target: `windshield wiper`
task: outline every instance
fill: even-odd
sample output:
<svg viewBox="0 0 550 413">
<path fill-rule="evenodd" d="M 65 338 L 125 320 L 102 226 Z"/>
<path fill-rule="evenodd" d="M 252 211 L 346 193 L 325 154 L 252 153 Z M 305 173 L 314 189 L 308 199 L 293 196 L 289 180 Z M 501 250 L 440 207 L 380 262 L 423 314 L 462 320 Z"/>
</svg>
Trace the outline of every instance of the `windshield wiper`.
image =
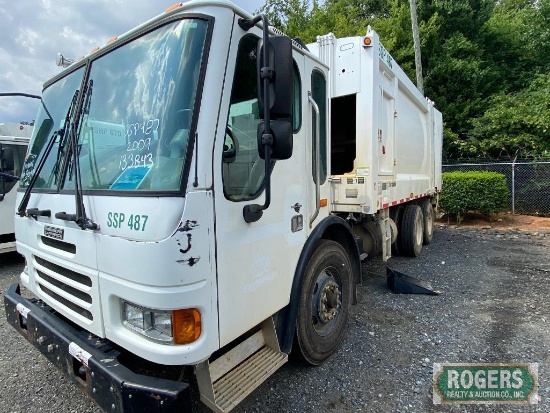
<svg viewBox="0 0 550 413">
<path fill-rule="evenodd" d="M 83 115 L 89 108 L 92 94 L 93 80 L 90 80 L 84 92 L 84 101 L 70 126 L 68 139 L 71 150 L 72 159 L 73 163 L 72 168 L 74 172 L 75 188 L 75 194 L 76 214 L 67 214 L 65 211 L 56 213 L 55 218 L 74 222 L 82 229 L 99 230 L 99 225 L 86 216 L 85 208 L 82 191 L 82 187 L 79 162 L 79 157 L 78 142 L 82 126 L 82 121 Z"/>
<path fill-rule="evenodd" d="M 74 119 L 75 114 L 76 110 L 76 104 L 79 92 L 78 88 L 74 94 L 69 108 L 64 121 L 63 126 L 58 132 L 59 140 L 59 145 L 57 149 L 57 153 L 56 160 L 52 173 L 55 180 L 54 183 L 58 185 L 59 176 L 62 166 L 64 158 L 65 152 L 65 148 L 67 140 L 67 132 L 70 131 L 72 119 Z"/>
<path fill-rule="evenodd" d="M 27 208 L 31 192 L 40 174 L 51 151 L 58 137 L 60 138 L 60 148 L 61 148 L 64 136 L 74 112 L 79 91 L 77 89 L 74 94 L 67 112 L 63 128 L 55 131 L 48 142 L 41 158 L 36 167 L 29 183 L 26 188 L 25 192 L 17 211 L 18 215 L 22 217 L 27 216 L 36 216 L 33 214 L 28 214 Z M 47 109 L 41 98 L 42 104 L 52 123 L 54 122 L 53 118 Z M 59 149 L 58 150 L 58 159 L 59 157 Z M 40 133 L 40 129 L 37 135 Z"/>
</svg>

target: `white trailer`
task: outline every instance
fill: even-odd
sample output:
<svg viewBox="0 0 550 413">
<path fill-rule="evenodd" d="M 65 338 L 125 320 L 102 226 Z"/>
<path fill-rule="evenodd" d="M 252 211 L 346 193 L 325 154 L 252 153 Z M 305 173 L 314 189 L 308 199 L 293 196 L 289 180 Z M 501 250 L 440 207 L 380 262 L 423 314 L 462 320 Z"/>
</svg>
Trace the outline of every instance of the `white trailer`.
<svg viewBox="0 0 550 413">
<path fill-rule="evenodd" d="M 361 260 L 382 252 L 385 260 L 391 256 L 392 242 L 404 255 L 418 256 L 423 242 L 431 242 L 433 210 L 441 184 L 441 115 L 413 86 L 370 29 L 366 36 L 342 39 L 324 35 L 307 48 L 270 28 L 264 16 L 253 17 L 229 2 L 200 0 L 181 3 L 78 60 L 46 83 L 16 208 L 17 250 L 27 259 L 21 281 L 40 301 L 22 298 L 16 283 L 4 295 L 8 322 L 107 411 L 187 411 L 191 406 L 189 385 L 178 379 L 183 368 L 194 371 L 202 399 L 213 411 L 228 412 L 286 362 L 292 348 L 310 365 L 321 364 L 337 350 L 346 330 L 350 308 L 361 280 Z"/>
<path fill-rule="evenodd" d="M 16 195 L 18 186 L 18 179 L 21 174 L 25 156 L 32 132 L 33 127 L 28 125 L 4 123 L 0 123 L 0 253 L 16 251 L 14 223 Z"/>
</svg>

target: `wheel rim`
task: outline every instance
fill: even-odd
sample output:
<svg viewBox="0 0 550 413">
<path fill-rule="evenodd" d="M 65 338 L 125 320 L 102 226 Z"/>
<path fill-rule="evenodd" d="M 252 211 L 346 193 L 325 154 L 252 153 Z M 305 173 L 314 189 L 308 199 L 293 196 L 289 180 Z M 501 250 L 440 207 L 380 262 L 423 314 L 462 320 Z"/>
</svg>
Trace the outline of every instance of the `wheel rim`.
<svg viewBox="0 0 550 413">
<path fill-rule="evenodd" d="M 314 329 L 319 335 L 324 336 L 330 334 L 335 327 L 340 314 L 341 302 L 341 284 L 335 268 L 327 268 L 318 275 L 313 289 L 312 300 L 312 324 Z"/>
<path fill-rule="evenodd" d="M 427 233 L 431 238 L 431 236 L 433 232 L 433 210 L 431 206 L 427 208 Z"/>
<path fill-rule="evenodd" d="M 423 225 L 422 216 L 419 212 L 415 220 L 415 235 L 414 233 L 415 239 L 415 245 L 422 245 L 423 239 Z"/>
</svg>

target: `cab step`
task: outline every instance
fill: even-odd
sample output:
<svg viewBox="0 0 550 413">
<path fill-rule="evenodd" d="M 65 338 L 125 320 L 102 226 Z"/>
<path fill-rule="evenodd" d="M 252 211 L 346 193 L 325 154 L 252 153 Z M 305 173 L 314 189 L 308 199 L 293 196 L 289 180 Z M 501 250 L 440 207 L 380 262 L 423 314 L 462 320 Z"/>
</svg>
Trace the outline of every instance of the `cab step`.
<svg viewBox="0 0 550 413">
<path fill-rule="evenodd" d="M 273 320 L 270 318 L 262 323 L 260 330 L 235 347 L 212 362 L 206 361 L 196 366 L 196 375 L 202 402 L 215 412 L 222 413 L 228 413 L 235 407 L 247 396 L 260 385 L 288 360 L 288 355 L 280 351 L 277 340 Z"/>
</svg>

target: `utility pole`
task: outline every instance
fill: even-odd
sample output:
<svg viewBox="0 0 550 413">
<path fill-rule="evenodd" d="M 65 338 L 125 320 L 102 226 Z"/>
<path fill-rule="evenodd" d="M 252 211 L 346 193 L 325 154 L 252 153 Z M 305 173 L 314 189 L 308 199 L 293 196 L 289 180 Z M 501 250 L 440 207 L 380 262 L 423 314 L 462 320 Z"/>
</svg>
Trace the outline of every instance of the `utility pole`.
<svg viewBox="0 0 550 413">
<path fill-rule="evenodd" d="M 416 77 L 417 87 L 423 95 L 424 94 L 423 81 L 422 69 L 421 54 L 419 33 L 416 9 L 416 0 L 410 0 L 411 18 L 412 28 L 414 45 L 415 57 Z"/>
</svg>

